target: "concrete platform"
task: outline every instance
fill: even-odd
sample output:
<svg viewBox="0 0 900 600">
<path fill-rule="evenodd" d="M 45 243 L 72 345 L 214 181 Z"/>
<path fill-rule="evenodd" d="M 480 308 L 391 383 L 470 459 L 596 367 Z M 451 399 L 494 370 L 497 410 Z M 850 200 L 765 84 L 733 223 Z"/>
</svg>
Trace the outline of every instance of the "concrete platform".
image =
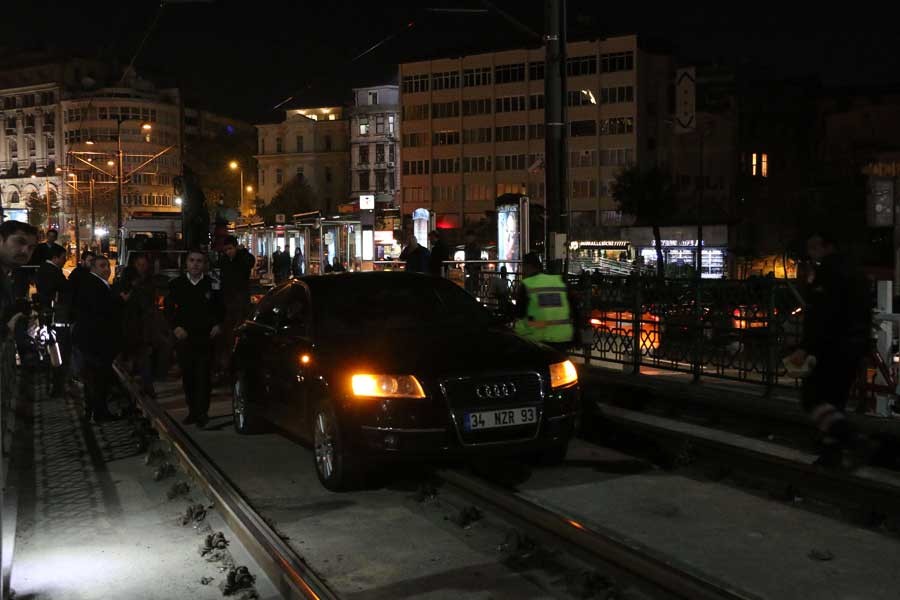
<svg viewBox="0 0 900 600">
<path fill-rule="evenodd" d="M 167 500 L 166 492 L 175 481 L 184 480 L 183 473 L 159 482 L 153 481 L 153 468 L 146 466 L 126 420 L 91 427 L 79 417 L 80 401 L 47 398 L 40 393 L 19 405 L 20 427 L 12 469 L 16 470 L 19 516 L 16 550 L 12 571 L 12 586 L 18 600 L 55 599 L 106 600 L 113 598 L 145 600 L 184 598 L 221 598 L 220 584 L 225 578 L 217 563 L 207 563 L 196 551 L 210 527 L 223 532 L 231 542 L 230 550 L 237 564 L 245 564 L 256 576 L 260 598 L 278 598 L 272 586 L 216 514 L 211 512 L 205 525 L 182 527 L 177 521 L 190 499 Z M 190 502 L 205 502 L 194 490 Z M 212 577 L 210 585 L 201 585 L 201 577 Z"/>
<path fill-rule="evenodd" d="M 593 363 L 586 367 L 581 359 L 573 357 L 573 362 L 579 363 L 579 374 L 585 390 L 585 396 L 592 401 L 615 403 L 626 393 L 646 394 L 676 402 L 716 408 L 740 415 L 756 416 L 809 426 L 808 416 L 801 409 L 797 390 L 789 387 L 776 387 L 770 396 L 766 396 L 763 385 L 709 377 L 703 378 L 699 384 L 692 383 L 690 374 L 643 367 L 640 376 L 625 372 L 622 365 L 605 362 L 605 367 Z M 851 413 L 849 417 L 855 429 L 866 434 L 885 434 L 900 437 L 900 417 L 880 417 Z"/>
</svg>

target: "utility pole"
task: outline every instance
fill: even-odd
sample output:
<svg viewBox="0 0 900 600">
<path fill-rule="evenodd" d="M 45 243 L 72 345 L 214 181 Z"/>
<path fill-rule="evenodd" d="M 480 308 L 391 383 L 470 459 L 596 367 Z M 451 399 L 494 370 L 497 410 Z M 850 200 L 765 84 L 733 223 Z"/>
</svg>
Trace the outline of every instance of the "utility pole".
<svg viewBox="0 0 900 600">
<path fill-rule="evenodd" d="M 91 248 L 93 248 L 96 234 L 96 228 L 94 204 L 94 174 L 91 170 L 89 184 L 89 198 L 91 218 Z"/>
<path fill-rule="evenodd" d="M 545 101 L 545 185 L 547 220 L 547 239 L 545 243 L 545 264 L 551 272 L 561 272 L 563 267 L 561 262 L 566 255 L 565 245 L 558 242 L 559 235 L 565 238 L 568 210 L 566 179 L 566 80 L 565 76 L 566 54 L 566 0 L 545 0 L 545 19 L 546 23 L 544 91 Z"/>
<path fill-rule="evenodd" d="M 699 157 L 699 179 L 697 187 L 696 212 L 697 220 L 697 243 L 696 266 L 696 273 L 698 279 L 702 278 L 702 266 L 703 262 L 702 258 L 703 240 L 702 214 L 705 183 L 704 170 L 704 140 L 705 132 L 701 122 L 698 118 L 697 128 Z"/>
<path fill-rule="evenodd" d="M 45 188 L 47 214 L 47 231 L 48 235 L 52 227 L 52 217 L 50 195 L 50 185 L 49 176 L 45 180 Z"/>
<path fill-rule="evenodd" d="M 124 180 L 123 161 L 123 154 L 121 138 L 121 131 L 122 117 L 117 118 L 117 191 L 116 204 L 117 216 L 116 239 L 118 240 L 122 227 L 123 222 L 122 217 L 123 187 Z"/>
</svg>

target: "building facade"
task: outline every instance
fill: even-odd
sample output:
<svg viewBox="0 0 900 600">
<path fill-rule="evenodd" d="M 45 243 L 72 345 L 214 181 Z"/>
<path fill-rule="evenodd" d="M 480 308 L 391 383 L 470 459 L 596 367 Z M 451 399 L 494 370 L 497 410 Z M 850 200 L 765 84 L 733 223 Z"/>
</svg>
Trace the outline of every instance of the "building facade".
<svg viewBox="0 0 900 600">
<path fill-rule="evenodd" d="M 310 185 L 320 203 L 320 209 L 326 212 L 333 212 L 338 205 L 347 201 L 350 189 L 349 184 L 350 141 L 349 120 L 345 118 L 344 109 L 340 107 L 290 109 L 286 111 L 286 118 L 282 123 L 257 125 L 258 141 L 258 153 L 255 157 L 258 164 L 259 201 L 266 204 L 272 201 L 279 189 L 295 177 L 301 177 Z"/>
<path fill-rule="evenodd" d="M 67 237 L 74 233 L 76 211 L 83 240 L 90 236 L 89 204 L 92 187 L 98 226 L 114 227 L 117 169 L 118 136 L 121 132 L 123 159 L 123 217 L 138 209 L 178 211 L 172 200 L 172 178 L 181 172 L 182 125 L 180 96 L 177 89 L 157 90 L 151 83 L 132 72 L 121 78 L 105 63 L 80 58 L 51 59 L 36 57 L 25 64 L 0 66 L 0 195 L 7 218 L 31 221 L 42 228 L 48 225 L 46 206 L 48 197 L 51 205 L 49 224 Z"/>
<path fill-rule="evenodd" d="M 439 228 L 459 228 L 481 221 L 494 207 L 495 198 L 505 193 L 527 193 L 535 204 L 545 204 L 544 168 L 544 48 L 536 48 L 401 64 L 402 146 L 401 206 L 404 216 L 423 208 L 435 214 Z M 670 133 L 667 95 L 672 69 L 671 57 L 642 50 L 635 35 L 569 43 L 567 51 L 567 117 L 568 189 L 573 227 L 620 226 L 623 219 L 608 189 L 617 172 L 630 163 L 653 164 L 664 159 Z"/>
<path fill-rule="evenodd" d="M 121 139 L 123 162 L 122 210 L 124 219 L 134 212 L 179 212 L 181 208 L 174 203 L 173 179 L 182 173 L 181 150 L 183 144 L 180 94 L 177 89 L 156 90 L 148 82 L 135 82 L 128 86 L 104 88 L 75 94 L 63 101 L 63 137 L 68 156 L 67 167 L 71 181 L 77 181 L 80 189 L 90 185 L 90 178 L 94 180 L 95 196 L 99 193 L 101 199 L 117 197 L 117 160 L 118 144 Z"/>
<path fill-rule="evenodd" d="M 351 198 L 356 201 L 361 194 L 374 194 L 378 201 L 398 206 L 400 183 L 400 114 L 399 85 L 381 85 L 354 89 L 354 103 L 350 121 Z"/>
</svg>

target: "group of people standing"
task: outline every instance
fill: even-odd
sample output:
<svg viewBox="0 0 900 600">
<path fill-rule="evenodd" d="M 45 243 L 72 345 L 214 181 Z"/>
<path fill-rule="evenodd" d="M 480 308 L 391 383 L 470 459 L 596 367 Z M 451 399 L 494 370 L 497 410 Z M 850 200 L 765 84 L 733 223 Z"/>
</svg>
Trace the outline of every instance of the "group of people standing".
<svg viewBox="0 0 900 600">
<path fill-rule="evenodd" d="M 226 238 L 218 263 L 221 275 L 219 280 L 209 277 L 209 258 L 204 250 L 192 249 L 185 254 L 185 273 L 168 283 L 163 312 L 159 310 L 157 288 L 161 282 L 154 281 L 152 265 L 146 255 L 134 255 L 113 283 L 109 258 L 85 251 L 67 278 L 63 271 L 67 256 L 66 249 L 56 243 L 56 232 L 50 231 L 45 242 L 37 244 L 38 230 L 24 222 L 6 221 L 0 227 L 0 344 L 14 344 L 22 340 L 33 306 L 26 300 L 30 284 L 35 283 L 40 311 L 52 313 L 51 322 L 63 355 L 62 367 L 54 369 L 51 394 L 63 396 L 69 377 L 84 384 L 84 415 L 89 421 L 100 423 L 118 418 L 107 405 L 113 384 L 113 361 L 118 357 L 122 365 L 139 378 L 145 394 L 155 395 L 154 380 L 168 369 L 173 349 L 180 369 L 189 412 L 183 422 L 207 425 L 213 371 L 225 372 L 230 352 L 226 341 L 250 309 L 249 279 L 254 260 L 247 250 L 239 247 L 235 237 Z M 4 375 L 14 369 L 14 351 L 2 352 Z M 36 269 L 22 269 L 36 260 L 41 261 Z M 5 387 L 11 378 L 3 377 Z"/>
</svg>

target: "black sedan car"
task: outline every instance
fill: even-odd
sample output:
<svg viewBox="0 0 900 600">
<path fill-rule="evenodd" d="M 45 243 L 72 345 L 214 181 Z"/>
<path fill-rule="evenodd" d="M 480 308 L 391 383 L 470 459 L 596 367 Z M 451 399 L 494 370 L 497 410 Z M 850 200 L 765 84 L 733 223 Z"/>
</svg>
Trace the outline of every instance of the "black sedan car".
<svg viewBox="0 0 900 600">
<path fill-rule="evenodd" d="M 550 348 L 521 339 L 496 320 L 475 298 L 448 280 L 416 274 L 383 272 L 327 275 L 293 280 L 272 290 L 258 304 L 254 315 L 238 329 L 235 342 L 234 427 L 243 435 L 271 425 L 313 444 L 316 470 L 324 487 L 335 490 L 351 488 L 372 461 L 394 458 L 474 457 L 489 453 L 536 456 L 552 462 L 562 460 L 574 430 L 580 404 L 576 369 L 566 357 Z"/>
</svg>

